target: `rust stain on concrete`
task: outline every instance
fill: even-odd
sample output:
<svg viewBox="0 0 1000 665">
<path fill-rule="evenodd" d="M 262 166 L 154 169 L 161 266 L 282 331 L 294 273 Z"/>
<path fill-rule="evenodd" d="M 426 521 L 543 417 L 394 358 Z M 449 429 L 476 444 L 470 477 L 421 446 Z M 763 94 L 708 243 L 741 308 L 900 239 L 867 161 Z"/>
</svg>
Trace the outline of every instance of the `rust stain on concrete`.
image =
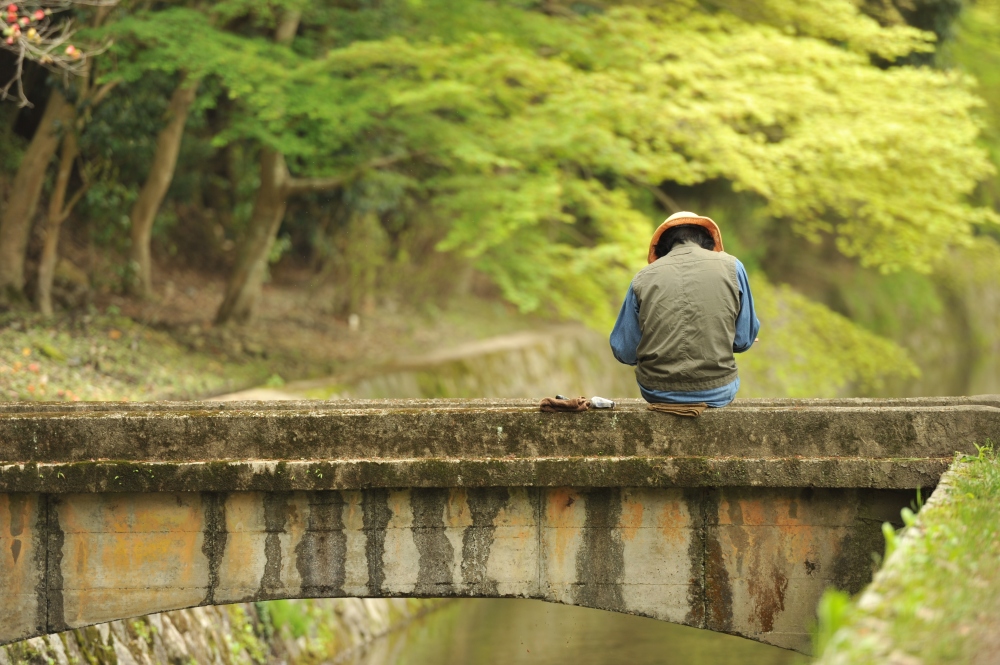
<svg viewBox="0 0 1000 665">
<path fill-rule="evenodd" d="M 15 493 L 0 496 L 0 642 L 5 630 L 16 636 L 27 637 L 46 628 L 48 599 L 45 584 L 45 563 L 46 557 L 44 513 L 45 497 L 37 494 Z"/>
<path fill-rule="evenodd" d="M 468 502 L 468 488 L 452 488 L 449 492 L 448 500 L 445 509 L 445 523 L 447 527 L 455 529 L 468 527 L 473 523 L 473 519 L 470 513 Z"/>
<path fill-rule="evenodd" d="M 788 586 L 788 580 L 784 573 L 775 567 L 770 570 L 770 575 L 760 575 L 752 576 L 748 581 L 748 588 L 752 603 L 750 619 L 751 625 L 755 625 L 761 633 L 770 633 L 774 628 L 775 617 L 785 611 L 785 596 Z"/>
<path fill-rule="evenodd" d="M 495 525 L 499 527 L 517 527 L 523 529 L 525 533 L 534 533 L 534 529 L 538 526 L 537 514 L 534 508 L 533 497 L 538 495 L 532 489 L 520 487 L 511 487 L 507 489 L 511 499 L 506 505 L 502 506 L 495 519 Z"/>
<path fill-rule="evenodd" d="M 549 528 L 553 540 L 551 552 L 555 565 L 561 567 L 568 565 L 570 557 L 576 553 L 570 551 L 570 546 L 579 535 L 577 530 L 582 527 L 586 519 L 581 495 L 579 491 L 569 488 L 556 488 L 545 493 L 545 526 Z"/>
<path fill-rule="evenodd" d="M 662 502 L 660 508 L 656 513 L 656 526 L 665 541 L 677 544 L 685 539 L 685 531 L 691 528 L 692 524 L 691 516 L 688 511 L 688 506 L 679 496 L 675 499 Z"/>
<path fill-rule="evenodd" d="M 621 538 L 626 541 L 633 541 L 638 536 L 639 530 L 643 526 L 644 506 L 641 498 L 635 496 L 633 493 L 626 490 L 622 492 L 621 506 L 621 514 L 619 520 L 619 527 L 621 530 Z"/>
<path fill-rule="evenodd" d="M 175 586 L 192 587 L 205 585 L 200 572 L 206 562 L 200 552 L 205 528 L 201 507 L 201 496 L 197 494 L 181 495 L 74 495 L 66 497 L 55 506 L 54 513 L 65 539 L 62 549 L 64 556 L 76 565 L 69 569 L 63 568 L 63 580 L 66 589 L 110 588 L 114 586 L 132 588 Z M 163 561 L 176 561 L 180 565 L 164 568 Z"/>
<path fill-rule="evenodd" d="M 580 526 L 579 507 L 573 508 L 580 500 L 580 492 L 573 488 L 554 488 L 547 491 L 546 496 L 546 522 L 552 526 L 558 528 L 574 526 Z"/>
<path fill-rule="evenodd" d="M 261 493 L 251 492 L 228 493 L 223 510 L 225 522 L 223 526 L 226 533 L 223 557 L 220 562 L 218 572 L 218 588 L 224 590 L 229 600 L 239 600 L 243 601 L 252 599 L 258 588 L 260 580 L 264 572 L 264 545 L 266 534 L 261 506 L 263 499 Z"/>
<path fill-rule="evenodd" d="M 733 523 L 747 526 L 759 526 L 767 524 L 773 524 L 773 521 L 768 520 L 763 502 L 758 499 L 747 499 L 741 497 L 736 500 L 741 518 L 740 522 Z M 726 515 L 730 512 L 726 510 Z"/>
</svg>

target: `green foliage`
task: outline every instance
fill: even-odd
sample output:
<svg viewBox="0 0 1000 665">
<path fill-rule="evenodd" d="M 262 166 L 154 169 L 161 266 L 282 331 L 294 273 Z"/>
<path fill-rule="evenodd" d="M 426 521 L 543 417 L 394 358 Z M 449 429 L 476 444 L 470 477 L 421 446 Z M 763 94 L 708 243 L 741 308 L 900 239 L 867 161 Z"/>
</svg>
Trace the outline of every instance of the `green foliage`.
<svg viewBox="0 0 1000 665">
<path fill-rule="evenodd" d="M 820 0 L 773 0 L 749 3 L 736 0 L 724 0 L 715 3 L 747 21 L 781 27 L 789 34 L 813 37 L 845 45 L 852 51 L 868 54 L 873 54 L 890 61 L 917 52 L 933 51 L 935 38 L 933 34 L 911 27 L 900 21 L 894 25 L 889 22 L 879 22 L 875 19 L 859 13 L 855 3 L 827 2 Z"/>
<path fill-rule="evenodd" d="M 410 225 L 429 220 L 440 229 L 438 249 L 464 257 L 494 281 L 507 299 L 524 311 L 544 309 L 604 327 L 612 319 L 620 292 L 640 263 L 652 224 L 644 188 L 667 181 L 689 185 L 720 178 L 762 199 L 765 213 L 811 238 L 830 231 L 842 252 L 883 270 L 927 270 L 950 244 L 965 242 L 975 226 L 997 221 L 991 210 L 969 206 L 965 198 L 992 169 L 976 142 L 978 101 L 964 77 L 925 68 L 872 66 L 871 56 L 890 60 L 932 48 L 934 35 L 903 26 L 881 27 L 848 1 L 728 3 L 710 13 L 692 1 L 659 7 L 623 2 L 546 15 L 529 3 L 494 4 L 469 0 L 428 0 L 351 10 L 309 4 L 304 14 L 303 45 L 279 47 L 266 38 L 274 8 L 240 1 L 216 5 L 208 21 L 197 10 L 180 7 L 126 17 L 111 29 L 124 56 L 115 74 L 136 81 L 152 69 L 215 79 L 231 100 L 226 125 L 214 138 L 216 144 L 247 141 L 279 147 L 297 175 L 348 174 L 348 188 L 393 174 L 393 193 L 381 197 L 380 222 L 405 208 Z"/>
<path fill-rule="evenodd" d="M 982 143 L 987 149 L 994 165 L 1000 167 L 1000 3 L 996 0 L 979 0 L 967 3 L 959 19 L 956 32 L 956 38 L 945 46 L 943 61 L 975 76 L 977 84 L 976 91 L 986 103 L 982 116 L 984 121 Z M 1000 179 L 995 174 L 980 190 L 982 201 L 1000 210 Z"/>
<path fill-rule="evenodd" d="M 127 250 L 126 215 L 144 178 L 169 93 L 183 77 L 201 82 L 168 206 L 158 219 L 157 234 L 216 259 L 241 236 L 259 181 L 254 161 L 262 145 L 280 149 L 295 177 L 338 176 L 343 182 L 336 192 L 293 198 L 271 260 L 312 254 L 318 271 L 342 285 L 335 309 L 350 313 L 374 306 L 379 290 L 398 289 L 415 301 L 433 289 L 463 292 L 474 277 L 486 275 L 503 297 L 524 312 L 539 311 L 607 328 L 630 278 L 643 265 L 648 235 L 665 213 L 654 190 L 716 186 L 747 205 L 729 207 L 720 195 L 704 207 L 722 210 L 728 246 L 758 272 L 769 270 L 767 236 L 779 224 L 809 239 L 832 238 L 841 253 L 888 273 L 873 296 L 837 303 L 874 331 L 893 336 L 911 324 L 891 310 L 902 302 L 915 318 L 941 314 L 943 295 L 918 273 L 932 269 L 953 245 L 971 245 L 974 233 L 995 233 L 996 212 L 968 201 L 994 169 L 978 141 L 985 116 L 971 80 L 961 73 L 902 64 L 935 50 L 935 34 L 863 14 L 853 0 L 786 0 L 654 3 L 630 0 L 563 4 L 528 1 L 435 0 L 358 3 L 229 0 L 218 3 L 124 4 L 95 39 L 114 39 L 110 56 L 94 60 L 102 81 L 121 81 L 115 93 L 87 115 L 80 148 L 93 182 L 78 209 L 98 246 Z M 887 379 L 913 377 L 916 370 L 904 352 L 784 287 L 771 287 L 759 274 L 754 280 L 765 326 L 764 341 L 742 360 L 748 393 L 812 395 L 879 391 Z M 955 60 L 969 64 L 992 47 L 992 0 L 967 11 Z M 290 46 L 277 45 L 272 36 L 280 15 L 301 9 L 303 22 Z M 989 103 L 993 70 L 980 67 Z"/>
<path fill-rule="evenodd" d="M 741 396 L 835 397 L 849 392 L 874 392 L 883 387 L 888 379 L 916 377 L 920 372 L 905 351 L 894 343 L 859 327 L 846 318 L 784 286 L 772 286 L 762 275 L 753 275 L 751 281 L 758 317 L 767 324 L 761 330 L 761 341 L 747 353 L 736 357 L 743 377 Z"/>
<path fill-rule="evenodd" d="M 277 238 L 272 246 L 267 259 L 268 263 L 271 264 L 277 263 L 280 259 L 291 247 L 291 241 L 290 237 L 286 235 L 282 235 Z"/>
<path fill-rule="evenodd" d="M 248 617 L 244 605 L 230 605 L 227 609 L 233 630 L 224 636 L 230 657 L 234 663 L 246 663 L 262 664 L 268 662 L 269 650 L 268 645 L 262 635 L 258 635 L 254 622 Z"/>
<path fill-rule="evenodd" d="M 133 620 L 130 625 L 132 630 L 138 638 L 146 642 L 148 646 L 153 646 L 153 636 L 156 631 L 156 627 L 150 624 L 144 619 Z"/>
<path fill-rule="evenodd" d="M 870 271 L 860 271 L 851 275 L 844 285 L 841 292 L 846 305 L 845 309 L 851 320 L 880 335 L 893 339 L 899 339 L 908 329 L 919 328 L 929 320 L 944 313 L 945 305 L 932 277 L 908 270 L 884 276 L 871 275 Z"/>
<path fill-rule="evenodd" d="M 829 588 L 824 591 L 817 607 L 817 623 L 812 632 L 813 653 L 817 655 L 823 654 L 836 632 L 847 623 L 852 608 L 850 595 L 846 592 L 833 588 Z"/>
<path fill-rule="evenodd" d="M 299 638 L 307 635 L 312 623 L 309 603 L 300 601 L 278 600 L 269 602 L 267 606 L 271 623 L 276 631 L 287 630 L 292 637 Z"/>
<path fill-rule="evenodd" d="M 898 545 L 898 536 L 896 531 L 892 524 L 888 522 L 883 522 L 881 529 L 885 542 L 885 546 L 883 560 L 888 560 L 896 550 Z"/>
</svg>

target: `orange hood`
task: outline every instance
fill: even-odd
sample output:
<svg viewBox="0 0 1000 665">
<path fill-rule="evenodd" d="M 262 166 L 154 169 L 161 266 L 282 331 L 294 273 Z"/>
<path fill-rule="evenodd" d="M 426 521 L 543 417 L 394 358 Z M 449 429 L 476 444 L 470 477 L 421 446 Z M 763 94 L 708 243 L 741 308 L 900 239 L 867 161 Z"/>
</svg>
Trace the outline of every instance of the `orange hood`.
<svg viewBox="0 0 1000 665">
<path fill-rule="evenodd" d="M 672 214 L 655 231 L 650 242 L 648 253 L 648 262 L 652 263 L 657 260 L 655 249 L 660 238 L 667 229 L 682 225 L 696 225 L 704 227 L 709 233 L 715 242 L 714 251 L 719 252 L 724 251 L 721 232 L 717 224 L 710 218 L 697 215 L 691 212 L 683 211 Z"/>
</svg>

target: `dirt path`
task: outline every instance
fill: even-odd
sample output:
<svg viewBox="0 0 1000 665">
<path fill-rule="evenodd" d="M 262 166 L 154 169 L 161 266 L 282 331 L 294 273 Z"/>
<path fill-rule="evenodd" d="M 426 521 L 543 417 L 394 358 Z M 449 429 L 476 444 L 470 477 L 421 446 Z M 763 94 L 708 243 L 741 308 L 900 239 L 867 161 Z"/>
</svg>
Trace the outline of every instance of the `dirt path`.
<svg viewBox="0 0 1000 665">
<path fill-rule="evenodd" d="M 578 336 L 587 329 L 578 324 L 547 325 L 536 330 L 525 330 L 462 343 L 453 346 L 403 358 L 378 367 L 347 374 L 293 382 L 279 388 L 257 387 L 209 398 L 209 401 L 278 400 L 296 400 L 305 398 L 305 393 L 311 389 L 337 384 L 349 385 L 362 376 L 370 376 L 383 373 L 429 368 L 441 364 L 501 352 L 515 351 L 534 346 L 553 339 L 568 339 Z"/>
</svg>

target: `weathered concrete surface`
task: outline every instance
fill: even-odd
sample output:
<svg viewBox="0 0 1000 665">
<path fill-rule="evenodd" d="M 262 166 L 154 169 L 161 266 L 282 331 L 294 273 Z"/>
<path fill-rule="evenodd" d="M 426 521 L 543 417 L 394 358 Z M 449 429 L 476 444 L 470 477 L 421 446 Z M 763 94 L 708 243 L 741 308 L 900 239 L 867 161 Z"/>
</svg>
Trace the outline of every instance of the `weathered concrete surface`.
<svg viewBox="0 0 1000 665">
<path fill-rule="evenodd" d="M 1000 439 L 1000 398 L 867 401 L 749 401 L 690 420 L 647 411 L 636 401 L 612 412 L 542 414 L 526 401 L 412 401 L 313 403 L 10 405 L 0 407 L 0 642 L 167 609 L 271 598 L 357 596 L 520 596 L 641 614 L 803 650 L 817 598 L 827 584 L 858 591 L 871 575 L 871 553 L 882 549 L 879 525 L 912 500 L 908 488 L 933 486 L 956 450 L 972 452 L 974 442 Z"/>
<path fill-rule="evenodd" d="M 857 591 L 871 577 L 871 552 L 881 548 L 880 524 L 911 500 L 910 493 L 896 491 L 745 488 L 710 489 L 604 488 L 436 488 L 423 489 L 265 493 L 198 493 L 14 495 L 27 512 L 22 535 L 47 547 L 26 550 L 12 563 L 9 545 L 0 550 L 1 642 L 127 617 L 191 606 L 298 597 L 445 597 L 458 596 L 534 598 L 636 614 L 739 635 L 789 648 L 803 649 L 808 645 L 807 627 L 820 592 L 829 584 Z"/>
<path fill-rule="evenodd" d="M 616 410 L 569 414 L 543 414 L 529 401 L 402 400 L 381 402 L 167 403 L 76 406 L 36 405 L 28 412 L 23 405 L 0 407 L 0 491 L 59 493 L 105 491 L 111 492 L 348 489 L 365 487 L 548 486 L 662 487 L 739 485 L 785 487 L 812 486 L 906 488 L 932 485 L 956 450 L 972 452 L 974 442 L 1000 438 L 1000 397 L 871 401 L 749 401 L 690 420 L 647 411 L 641 402 L 629 401 Z"/>
</svg>

